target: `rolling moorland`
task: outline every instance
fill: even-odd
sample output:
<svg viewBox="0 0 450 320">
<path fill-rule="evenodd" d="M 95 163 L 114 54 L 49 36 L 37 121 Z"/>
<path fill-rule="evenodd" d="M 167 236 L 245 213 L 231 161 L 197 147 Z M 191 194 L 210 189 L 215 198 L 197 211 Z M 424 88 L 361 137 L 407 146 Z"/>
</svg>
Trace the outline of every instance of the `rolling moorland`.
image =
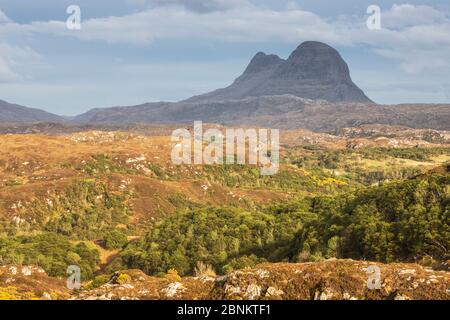
<svg viewBox="0 0 450 320">
<path fill-rule="evenodd" d="M 323 43 L 309 41 L 301 44 L 287 59 L 264 53 L 257 53 L 242 75 L 228 87 L 178 102 L 154 102 L 137 106 L 94 109 L 72 118 L 58 116 L 42 111 L 0 101 L 0 299 L 348 299 L 450 299 L 449 247 L 450 241 L 450 106 L 443 104 L 378 105 L 372 101 L 352 82 L 348 66 L 336 50 Z M 191 129 L 193 120 L 202 120 L 205 127 L 268 127 L 280 129 L 280 170 L 273 176 L 262 176 L 257 165 L 174 165 L 170 157 L 172 148 L 171 131 L 180 127 Z M 68 265 L 77 265 L 81 270 L 82 288 L 70 291 L 66 285 Z M 379 268 L 379 286 L 368 288 L 374 266 Z"/>
<path fill-rule="evenodd" d="M 306 130 L 281 131 L 280 171 L 275 176 L 260 176 L 258 167 L 243 165 L 173 165 L 170 159 L 172 127 L 140 125 L 126 131 L 92 130 L 50 134 L 4 134 L 0 136 L 0 265 L 0 299 L 341 299 L 448 299 L 450 279 L 448 265 L 450 202 L 450 132 L 374 125 L 343 129 L 333 134 L 317 133 Z M 65 285 L 67 265 L 80 265 L 83 285 L 80 290 L 68 290 Z M 381 289 L 367 289 L 367 267 L 377 265 L 381 270 Z"/>
</svg>

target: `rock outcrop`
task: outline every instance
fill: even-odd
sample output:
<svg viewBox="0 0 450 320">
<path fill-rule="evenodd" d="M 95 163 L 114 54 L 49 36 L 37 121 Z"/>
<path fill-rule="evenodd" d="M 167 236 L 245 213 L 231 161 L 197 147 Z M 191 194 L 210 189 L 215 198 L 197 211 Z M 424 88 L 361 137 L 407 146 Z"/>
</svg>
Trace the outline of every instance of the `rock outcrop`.
<svg viewBox="0 0 450 320">
<path fill-rule="evenodd" d="M 209 275 L 194 277 L 177 278 L 168 276 L 164 277 L 149 276 L 138 270 L 127 270 L 116 272 L 106 283 L 94 288 L 87 282 L 80 291 L 69 291 L 65 286 L 65 281 L 49 277 L 41 268 L 30 266 L 19 266 L 9 265 L 0 267 L 0 299 L 36 299 L 49 300 L 61 299 L 84 300 L 140 300 L 175 299 L 200 300 L 204 299 L 223 300 L 258 300 L 263 299 L 280 300 L 383 300 L 387 299 L 406 300 L 432 299 L 443 300 L 450 300 L 450 271 L 434 271 L 415 264 L 396 263 L 386 264 L 365 261 L 343 260 L 329 260 L 315 263 L 267 263 L 259 265 L 254 268 L 235 271 L 227 275 L 213 277 Z M 379 269 L 379 282 L 376 274 Z"/>
<path fill-rule="evenodd" d="M 248 269 L 235 271 L 225 276 L 188 277 L 179 279 L 160 278 L 147 276 L 138 270 L 132 270 L 117 272 L 109 282 L 95 289 L 82 291 L 78 294 L 71 297 L 74 299 L 217 299 L 225 300 L 232 299 L 244 299 L 253 300 L 262 299 L 323 300 L 332 299 L 336 300 L 387 299 L 450 299 L 450 273 L 446 271 L 434 271 L 415 264 L 406 264 L 400 263 L 386 264 L 362 261 L 344 260 L 330 260 L 322 262 L 293 264 L 285 263 L 268 263 L 259 265 L 252 269 Z M 374 273 L 375 267 L 380 269 L 379 285 L 378 289 Z M 127 281 L 117 281 L 121 278 Z"/>
<path fill-rule="evenodd" d="M 45 271 L 42 268 L 33 266 L 9 265 L 0 266 L 0 300 L 67 300 L 70 296 L 70 290 L 65 287 L 65 281 L 49 277 Z"/>
</svg>

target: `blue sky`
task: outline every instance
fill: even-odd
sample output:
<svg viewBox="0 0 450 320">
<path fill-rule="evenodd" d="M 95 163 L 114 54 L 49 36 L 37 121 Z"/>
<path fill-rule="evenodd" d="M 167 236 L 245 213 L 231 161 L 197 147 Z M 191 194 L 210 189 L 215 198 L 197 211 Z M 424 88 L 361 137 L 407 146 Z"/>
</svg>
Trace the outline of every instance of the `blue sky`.
<svg viewBox="0 0 450 320">
<path fill-rule="evenodd" d="M 75 115 L 96 107 L 138 104 L 151 101 L 176 101 L 228 85 L 239 75 L 256 52 L 274 53 L 285 59 L 302 41 L 311 40 L 323 41 L 337 48 L 349 65 L 353 80 L 377 103 L 427 102 L 432 103 L 450 102 L 450 3 L 446 0 L 420 1 L 354 0 L 346 1 L 302 0 L 293 1 L 273 0 L 96 0 L 2 0 L 0 4 L 0 99 L 65 115 Z M 82 30 L 68 30 L 66 26 L 66 8 L 73 4 L 80 6 L 82 17 Z M 381 8 L 381 30 L 370 30 L 366 27 L 367 7 L 374 4 Z"/>
</svg>

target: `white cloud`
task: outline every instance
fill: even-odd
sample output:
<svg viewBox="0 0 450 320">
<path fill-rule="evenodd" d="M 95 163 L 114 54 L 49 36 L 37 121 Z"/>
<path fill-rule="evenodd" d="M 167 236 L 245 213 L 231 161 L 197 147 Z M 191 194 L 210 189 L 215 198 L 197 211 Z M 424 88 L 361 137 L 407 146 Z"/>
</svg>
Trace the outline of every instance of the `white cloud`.
<svg viewBox="0 0 450 320">
<path fill-rule="evenodd" d="M 248 5 L 229 9 L 225 11 L 215 11 L 204 13 L 194 11 L 178 6 L 171 6 L 157 7 L 129 15 L 90 19 L 82 22 L 82 29 L 73 31 L 67 30 L 65 22 L 61 21 L 35 22 L 28 24 L 22 24 L 10 23 L 0 27 L 0 35 L 9 36 L 20 36 L 36 34 L 48 34 L 60 36 L 70 36 L 85 40 L 99 40 L 111 43 L 122 43 L 138 45 L 147 45 L 159 40 L 181 40 L 204 41 L 233 42 L 253 42 L 276 41 L 295 43 L 305 40 L 316 39 L 328 42 L 332 44 L 349 44 L 349 40 L 333 25 L 325 21 L 319 16 L 308 11 L 296 10 L 277 11 Z"/>
<path fill-rule="evenodd" d="M 403 48 L 389 48 L 387 49 L 374 49 L 378 54 L 386 58 L 398 60 L 400 62 L 400 66 L 406 73 L 413 74 L 418 74 L 425 71 L 441 70 L 450 69 L 450 62 L 448 52 L 441 52 L 437 50 L 418 49 L 408 52 Z M 450 51 L 450 48 L 445 49 Z"/>
<path fill-rule="evenodd" d="M 17 73 L 12 70 L 10 58 L 11 58 L 11 47 L 4 43 L 0 43 L 0 83 L 5 83 L 17 81 L 21 77 Z M 6 24 L 12 22 L 0 8 L 0 26 L 4 26 Z"/>
<path fill-rule="evenodd" d="M 382 23 L 384 27 L 392 29 L 410 27 L 420 25 L 425 25 L 439 23 L 443 22 L 448 21 L 448 18 L 444 12 L 439 11 L 432 7 L 423 5 L 399 4 L 401 5 L 394 4 L 390 10 L 383 12 L 382 17 Z"/>
<path fill-rule="evenodd" d="M 11 69 L 9 65 L 5 60 L 5 59 L 0 56 L 0 83 L 10 82 L 17 81 L 20 77 Z"/>
<path fill-rule="evenodd" d="M 11 21 L 1 9 L 0 10 L 0 23 L 10 22 Z"/>
<path fill-rule="evenodd" d="M 0 43 L 0 82 L 4 83 L 20 81 L 24 79 L 30 77 L 26 69 L 33 65 L 40 62 L 41 58 L 34 50 L 27 46 L 22 47 L 10 45 L 6 43 Z"/>
<path fill-rule="evenodd" d="M 298 4 L 296 0 L 288 0 L 286 4 L 286 8 L 290 10 L 299 10 L 301 8 L 299 4 Z"/>
<path fill-rule="evenodd" d="M 233 8 L 249 5 L 249 1 L 245 0 L 186 0 L 143 0 L 148 4 L 156 6 L 174 6 L 172 5 L 180 6 L 192 11 L 201 12 L 206 12 L 227 10 Z"/>
<path fill-rule="evenodd" d="M 137 13 L 121 16 L 90 19 L 82 22 L 82 30 L 68 31 L 64 21 L 35 22 L 29 24 L 5 23 L 0 25 L 0 36 L 11 37 L 31 36 L 35 34 L 42 34 L 77 38 L 81 40 L 100 41 L 119 44 L 150 45 L 160 40 L 201 42 L 205 43 L 216 42 L 286 42 L 295 45 L 306 40 L 318 40 L 334 45 L 348 46 L 362 44 L 367 45 L 382 57 L 398 61 L 400 66 L 405 72 L 412 73 L 450 68 L 450 19 L 446 14 L 428 6 L 416 6 L 408 4 L 394 5 L 388 10 L 382 12 L 382 30 L 368 30 L 365 26 L 365 16 L 327 19 L 294 6 L 287 10 L 280 11 L 251 5 L 245 0 L 215 0 L 209 1 L 192 0 L 188 1 L 174 0 L 147 0 L 153 7 Z"/>
<path fill-rule="evenodd" d="M 40 55 L 36 52 L 29 46 L 18 46 L 12 45 L 5 43 L 0 43 L 0 54 L 14 64 L 21 63 L 28 61 L 29 63 L 34 62 L 40 59 Z"/>
<path fill-rule="evenodd" d="M 446 14 L 428 6 L 415 6 L 407 4 L 408 5 L 395 5 L 389 10 L 382 12 L 381 18 L 382 24 L 382 30 L 355 29 L 352 33 L 351 37 L 353 42 L 366 44 L 370 46 L 374 52 L 385 58 L 398 61 L 401 69 L 407 73 L 412 74 L 417 74 L 427 71 L 433 71 L 440 72 L 446 69 L 450 72 L 450 18 Z"/>
</svg>

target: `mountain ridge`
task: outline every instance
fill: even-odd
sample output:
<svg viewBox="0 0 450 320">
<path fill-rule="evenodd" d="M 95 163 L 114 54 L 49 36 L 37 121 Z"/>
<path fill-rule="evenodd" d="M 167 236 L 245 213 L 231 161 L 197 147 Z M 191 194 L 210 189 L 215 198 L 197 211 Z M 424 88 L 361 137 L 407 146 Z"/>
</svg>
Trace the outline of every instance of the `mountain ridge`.
<svg viewBox="0 0 450 320">
<path fill-rule="evenodd" d="M 0 99 L 0 122 L 20 123 L 29 122 L 46 122 L 50 121 L 59 122 L 64 122 L 65 120 L 63 117 L 50 113 L 40 109 L 27 107 L 16 104 L 10 103 Z"/>
<path fill-rule="evenodd" d="M 413 128 L 427 128 L 441 130 L 450 130 L 450 104 L 418 104 L 384 105 L 357 103 L 332 103 L 322 100 L 305 99 L 290 95 L 273 96 L 251 97 L 243 99 L 207 102 L 150 103 L 131 107 L 117 107 L 88 112 L 76 117 L 72 123 L 102 124 L 113 124 L 120 125 L 136 123 L 154 123 L 165 124 L 188 123 L 198 120 L 205 122 L 234 126 L 239 125 L 250 125 L 263 126 L 284 129 L 292 129 L 303 128 L 320 132 L 329 132 L 347 127 L 352 127 L 367 124 L 401 125 Z"/>
<path fill-rule="evenodd" d="M 311 41 L 306 41 L 298 46 L 286 60 L 276 55 L 259 52 L 253 57 L 244 71 L 230 86 L 177 102 L 153 102 L 134 106 L 102 108 L 95 108 L 69 119 L 51 114 L 44 111 L 8 104 L 9 109 L 0 105 L 0 123 L 31 122 L 53 122 L 77 124 L 100 125 L 108 124 L 123 125 L 138 123 L 173 124 L 188 123 L 198 120 L 226 125 L 247 125 L 268 126 L 283 129 L 303 128 L 316 131 L 327 132 L 344 128 L 368 124 L 400 125 L 415 128 L 427 128 L 441 130 L 450 130 L 450 104 L 415 104 L 383 105 L 375 104 L 352 82 L 348 66 L 335 49 L 323 43 Z M 15 106 L 13 117 L 7 112 Z"/>
</svg>

